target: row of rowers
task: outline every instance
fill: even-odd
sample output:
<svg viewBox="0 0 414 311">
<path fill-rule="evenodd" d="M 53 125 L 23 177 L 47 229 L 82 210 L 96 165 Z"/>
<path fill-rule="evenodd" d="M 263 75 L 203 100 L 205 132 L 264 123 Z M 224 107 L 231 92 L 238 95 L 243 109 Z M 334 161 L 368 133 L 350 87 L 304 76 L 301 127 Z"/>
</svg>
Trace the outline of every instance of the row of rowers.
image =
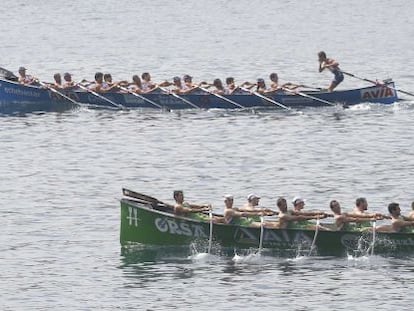
<svg viewBox="0 0 414 311">
<path fill-rule="evenodd" d="M 224 86 L 222 79 L 215 79 L 212 84 L 203 81 L 199 83 L 193 83 L 193 78 L 189 75 L 184 75 L 182 79 L 177 76 L 172 79 L 172 82 L 166 81 L 157 84 L 152 82 L 150 73 L 146 72 L 141 75 L 141 79 L 138 75 L 132 75 L 132 82 L 126 81 L 122 81 L 114 82 L 110 73 L 96 72 L 94 81 L 91 82 L 84 80 L 81 83 L 92 91 L 100 93 L 114 92 L 125 93 L 133 92 L 140 94 L 150 93 L 160 89 L 164 91 L 169 87 L 168 91 L 171 91 L 177 94 L 188 94 L 200 91 L 212 92 L 219 95 L 249 94 L 252 90 L 262 94 L 270 94 L 285 89 L 292 90 L 306 86 L 291 83 L 279 84 L 278 74 L 274 73 L 270 74 L 270 87 L 267 87 L 264 79 L 259 78 L 256 83 L 245 82 L 238 86 L 233 77 L 228 77 Z M 54 75 L 54 83 L 47 83 L 51 87 L 58 89 L 71 89 L 76 88 L 77 84 L 73 81 L 71 73 L 64 73 L 63 78 L 59 72 Z M 19 70 L 19 81 L 24 84 L 35 84 L 37 79 L 31 76 L 26 74 L 26 70 L 22 66 L 23 70 Z M 206 91 L 212 87 L 214 89 Z"/>
<path fill-rule="evenodd" d="M 282 229 L 292 228 L 293 229 L 303 229 L 314 230 L 316 225 L 309 220 L 322 219 L 328 217 L 334 217 L 334 222 L 321 225 L 317 223 L 319 230 L 336 231 L 342 230 L 351 231 L 359 231 L 372 230 L 372 226 L 371 221 L 388 219 L 391 223 L 376 227 L 376 231 L 381 232 L 413 232 L 414 224 L 414 201 L 412 204 L 412 210 L 408 216 L 402 216 L 400 208 L 398 203 L 390 203 L 388 206 L 389 216 L 378 213 L 368 213 L 368 203 L 366 198 L 357 198 L 352 212 L 348 213 L 342 213 L 340 204 L 337 200 L 333 200 L 329 203 L 332 214 L 320 211 L 304 211 L 305 204 L 305 200 L 299 197 L 295 197 L 292 201 L 292 209 L 289 209 L 286 199 L 282 197 L 278 198 L 277 202 L 278 212 L 268 208 L 263 208 L 259 206 L 260 197 L 254 194 L 250 194 L 247 198 L 246 204 L 241 208 L 234 207 L 234 200 L 232 195 L 226 195 L 224 199 L 225 206 L 223 216 L 214 215 L 212 222 L 257 227 L 261 226 L 260 216 L 278 216 L 276 220 L 266 220 L 263 225 L 267 228 Z M 174 191 L 174 198 L 176 202 L 174 206 L 174 213 L 182 216 L 184 215 L 201 220 L 208 220 L 208 215 L 201 213 L 212 209 L 210 205 L 197 205 L 186 202 L 182 191 Z"/>
</svg>

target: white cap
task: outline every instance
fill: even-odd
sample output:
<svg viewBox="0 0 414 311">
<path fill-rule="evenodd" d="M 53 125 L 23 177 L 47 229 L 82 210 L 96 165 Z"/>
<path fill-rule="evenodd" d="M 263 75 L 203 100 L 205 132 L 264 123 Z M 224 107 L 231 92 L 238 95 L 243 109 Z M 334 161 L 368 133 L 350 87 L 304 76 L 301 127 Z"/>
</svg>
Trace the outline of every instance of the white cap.
<svg viewBox="0 0 414 311">
<path fill-rule="evenodd" d="M 253 193 L 252 193 L 247 196 L 247 200 L 250 201 L 256 198 L 256 199 L 260 199 L 261 198 L 257 195 Z"/>
<path fill-rule="evenodd" d="M 294 205 L 298 204 L 302 202 L 305 203 L 305 200 L 302 198 L 297 196 L 293 198 L 292 202 Z"/>
<path fill-rule="evenodd" d="M 233 199 L 233 195 L 229 194 L 225 194 L 227 195 L 224 195 L 224 199 L 231 199 L 232 200 Z"/>
</svg>

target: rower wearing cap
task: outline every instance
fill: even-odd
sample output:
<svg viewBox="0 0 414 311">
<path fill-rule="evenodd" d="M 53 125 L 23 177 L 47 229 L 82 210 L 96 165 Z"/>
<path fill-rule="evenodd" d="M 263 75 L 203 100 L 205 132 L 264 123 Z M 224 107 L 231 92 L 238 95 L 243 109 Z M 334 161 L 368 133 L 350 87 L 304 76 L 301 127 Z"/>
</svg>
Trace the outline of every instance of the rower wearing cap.
<svg viewBox="0 0 414 311">
<path fill-rule="evenodd" d="M 259 210 L 241 211 L 237 209 L 233 208 L 233 204 L 234 200 L 233 196 L 228 194 L 224 196 L 225 210 L 224 208 L 223 222 L 226 224 L 259 227 L 261 222 L 255 222 L 253 216 L 257 216 L 262 215 L 267 213 L 265 211 Z"/>
<path fill-rule="evenodd" d="M 26 74 L 27 69 L 24 67 L 20 67 L 18 71 L 19 75 L 19 80 L 18 78 L 19 83 L 27 85 L 33 84 L 35 83 L 35 79 L 31 76 Z"/>
<path fill-rule="evenodd" d="M 259 196 L 254 193 L 252 193 L 247 196 L 247 203 L 243 206 L 243 210 L 248 210 L 252 211 L 253 210 L 257 210 L 258 208 L 259 203 L 260 199 L 260 196 Z"/>
<path fill-rule="evenodd" d="M 303 211 L 303 210 L 305 206 L 305 201 L 306 200 L 301 197 L 297 196 L 292 199 L 293 209 L 291 212 L 292 216 L 293 215 L 299 216 L 314 217 L 309 219 L 320 219 L 328 217 L 328 214 L 318 211 L 313 211 L 307 212 Z M 315 227 L 311 223 L 306 220 L 308 219 L 302 219 L 304 220 L 299 220 L 292 223 L 293 227 L 301 229 L 302 228 L 309 229 Z M 320 229 L 325 230 L 329 230 L 329 229 L 319 226 Z"/>
<path fill-rule="evenodd" d="M 184 195 L 182 190 L 177 190 L 173 192 L 173 196 L 176 203 L 174 206 L 174 213 L 181 216 L 187 216 L 187 215 L 191 217 L 200 220 L 208 220 L 208 216 L 204 214 L 200 214 L 200 212 L 209 211 L 211 210 L 211 205 L 201 205 L 191 204 L 185 201 L 184 200 Z"/>
</svg>

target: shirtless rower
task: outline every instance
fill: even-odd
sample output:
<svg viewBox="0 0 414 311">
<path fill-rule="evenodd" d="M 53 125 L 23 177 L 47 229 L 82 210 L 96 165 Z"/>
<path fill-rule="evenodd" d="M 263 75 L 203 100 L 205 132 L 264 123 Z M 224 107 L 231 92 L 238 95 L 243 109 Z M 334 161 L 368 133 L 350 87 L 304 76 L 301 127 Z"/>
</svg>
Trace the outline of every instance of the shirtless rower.
<svg viewBox="0 0 414 311">
<path fill-rule="evenodd" d="M 62 81 L 61 74 L 59 73 L 55 73 L 54 76 L 54 80 L 55 82 L 50 85 L 52 87 L 56 89 L 60 89 L 64 86 L 62 86 Z"/>
<path fill-rule="evenodd" d="M 190 215 L 190 217 L 195 216 L 194 218 L 198 218 L 198 213 L 211 210 L 211 205 L 201 205 L 191 204 L 185 201 L 184 200 L 184 195 L 182 190 L 176 190 L 173 194 L 174 199 L 176 203 L 175 202 L 174 209 L 174 213 L 177 215 L 183 216 Z M 208 218 L 206 215 L 202 215 L 202 220 L 206 220 Z"/>
<path fill-rule="evenodd" d="M 75 82 L 72 79 L 72 75 L 70 73 L 66 72 L 67 73 L 64 73 L 63 77 L 64 81 L 62 86 L 64 89 L 71 88 L 75 86 Z"/>
<path fill-rule="evenodd" d="M 233 208 L 233 204 L 234 200 L 232 195 L 226 195 L 224 200 L 225 206 L 223 217 L 224 223 L 229 224 L 237 225 L 250 226 L 259 227 L 261 222 L 255 222 L 252 216 L 260 216 L 265 214 L 268 215 L 265 211 L 257 210 L 241 211 L 235 208 Z"/>
<path fill-rule="evenodd" d="M 302 87 L 302 85 L 300 85 L 288 82 L 284 84 L 280 85 L 279 84 L 278 76 L 277 73 L 271 73 L 269 77 L 271 81 L 270 88 L 268 92 L 276 92 L 284 88 L 287 88 L 291 90 L 294 90 L 300 87 Z"/>
<path fill-rule="evenodd" d="M 388 210 L 391 216 L 391 225 L 385 225 L 376 227 L 376 231 L 381 232 L 412 232 L 412 230 L 413 229 L 409 228 L 414 226 L 414 220 L 407 220 L 402 216 L 401 215 L 401 210 L 399 204 L 393 202 L 388 205 Z"/>
<path fill-rule="evenodd" d="M 332 200 L 330 203 L 330 208 L 334 215 L 335 223 L 334 230 L 337 231 L 345 230 L 349 231 L 354 230 L 358 230 L 359 228 L 355 226 L 351 226 L 351 223 L 355 223 L 366 222 L 369 220 L 374 221 L 384 219 L 381 217 L 373 215 L 372 217 L 368 218 L 364 215 L 342 213 L 340 203 L 336 200 Z"/>
<path fill-rule="evenodd" d="M 321 213 L 313 215 L 303 215 L 295 214 L 291 211 L 288 210 L 287 202 L 285 198 L 279 197 L 277 201 L 277 207 L 279 208 L 278 221 L 276 222 L 266 223 L 265 226 L 269 228 L 287 229 L 289 227 L 295 228 L 296 226 L 295 222 L 316 219 L 322 219 L 327 217 L 327 213 Z M 300 228 L 303 229 L 312 229 L 316 227 L 312 224 L 308 224 L 307 228 Z"/>
</svg>

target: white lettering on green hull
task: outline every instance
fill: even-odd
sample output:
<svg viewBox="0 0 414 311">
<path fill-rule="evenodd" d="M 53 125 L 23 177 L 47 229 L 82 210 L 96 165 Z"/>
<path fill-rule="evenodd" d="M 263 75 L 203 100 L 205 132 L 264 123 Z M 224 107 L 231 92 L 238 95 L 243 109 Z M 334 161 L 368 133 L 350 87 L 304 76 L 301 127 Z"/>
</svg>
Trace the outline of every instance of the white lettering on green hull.
<svg viewBox="0 0 414 311">
<path fill-rule="evenodd" d="M 154 222 L 156 227 L 159 231 L 163 233 L 167 233 L 177 235 L 183 235 L 191 237 L 202 238 L 207 238 L 207 235 L 204 230 L 203 226 L 195 224 L 190 224 L 184 221 L 179 221 L 174 219 L 160 218 L 156 218 Z"/>
</svg>

